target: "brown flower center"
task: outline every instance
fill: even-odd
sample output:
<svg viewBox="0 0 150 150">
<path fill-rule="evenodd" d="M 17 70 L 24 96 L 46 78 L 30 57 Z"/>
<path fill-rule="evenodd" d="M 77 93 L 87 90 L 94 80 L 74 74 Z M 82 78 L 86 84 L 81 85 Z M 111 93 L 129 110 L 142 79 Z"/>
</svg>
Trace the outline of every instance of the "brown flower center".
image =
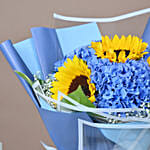
<svg viewBox="0 0 150 150">
<path fill-rule="evenodd" d="M 88 79 L 86 76 L 80 75 L 82 76 L 78 76 L 73 80 L 72 81 L 70 85 L 68 94 L 71 93 L 77 89 L 79 85 L 80 85 L 85 95 L 90 97 L 91 95 L 90 91 L 89 90 L 89 86 L 87 82 L 87 78 Z"/>
</svg>

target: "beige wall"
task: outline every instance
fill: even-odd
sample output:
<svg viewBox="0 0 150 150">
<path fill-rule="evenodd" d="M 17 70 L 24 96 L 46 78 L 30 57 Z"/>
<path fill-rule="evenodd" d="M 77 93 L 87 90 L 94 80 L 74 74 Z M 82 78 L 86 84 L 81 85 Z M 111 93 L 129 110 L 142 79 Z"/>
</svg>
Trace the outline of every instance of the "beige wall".
<svg viewBox="0 0 150 150">
<path fill-rule="evenodd" d="M 17 42 L 25 39 L 31 36 L 30 33 L 30 28 L 36 26 L 42 26 L 61 27 L 65 26 L 74 25 L 78 23 L 70 23 L 61 21 L 57 21 L 52 18 L 52 13 L 55 12 L 65 15 L 84 17 L 108 17 L 118 15 L 129 12 L 144 8 L 150 7 L 150 0 L 73 0 L 54 0 L 56 1 L 50 0 L 0 0 L 0 42 L 5 40 L 10 39 L 14 42 Z M 37 111 L 30 98 L 27 94 L 22 86 L 15 76 L 11 69 L 9 65 L 1 53 L 0 54 L 0 139 L 4 144 L 4 150 L 35 150 L 42 149 L 39 142 L 42 140 L 48 144 L 52 144 L 47 132 L 41 119 Z M 142 33 L 147 20 L 150 14 L 146 15 L 143 15 L 132 19 L 128 19 L 128 21 L 120 21 L 116 23 L 103 24 L 99 25 L 103 34 L 113 35 L 116 33 L 120 35 L 132 33 L 140 36 Z"/>
</svg>

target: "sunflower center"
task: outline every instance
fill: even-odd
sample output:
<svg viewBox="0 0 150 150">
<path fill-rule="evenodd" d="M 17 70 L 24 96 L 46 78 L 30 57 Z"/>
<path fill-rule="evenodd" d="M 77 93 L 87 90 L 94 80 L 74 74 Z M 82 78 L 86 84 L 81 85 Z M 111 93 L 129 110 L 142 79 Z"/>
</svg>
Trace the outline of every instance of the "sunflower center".
<svg viewBox="0 0 150 150">
<path fill-rule="evenodd" d="M 118 61 L 118 57 L 121 51 L 125 51 L 125 57 L 128 57 L 130 53 L 130 50 L 114 50 L 114 51 L 116 54 L 116 61 Z"/>
<path fill-rule="evenodd" d="M 68 94 L 71 93 L 77 89 L 79 85 L 80 85 L 85 95 L 90 97 L 91 95 L 89 88 L 89 86 L 87 82 L 87 78 L 88 79 L 86 76 L 80 75 L 82 76 L 78 76 L 74 79 L 72 81 L 70 85 Z"/>
</svg>

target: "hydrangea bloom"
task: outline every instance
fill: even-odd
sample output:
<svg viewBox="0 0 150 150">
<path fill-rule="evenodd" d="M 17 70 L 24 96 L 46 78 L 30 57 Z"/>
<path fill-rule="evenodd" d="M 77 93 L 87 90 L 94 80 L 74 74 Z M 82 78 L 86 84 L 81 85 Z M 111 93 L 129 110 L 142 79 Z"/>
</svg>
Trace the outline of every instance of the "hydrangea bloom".
<svg viewBox="0 0 150 150">
<path fill-rule="evenodd" d="M 91 58 L 92 57 L 94 56 L 97 57 L 93 54 L 95 54 L 95 50 L 93 48 L 89 48 L 89 46 L 87 46 L 80 48 L 76 49 L 72 52 L 64 57 L 63 60 L 61 60 L 55 63 L 55 71 L 57 71 L 57 68 L 61 66 L 63 66 L 64 62 L 66 62 L 67 58 L 73 59 L 74 55 L 75 55 L 79 58 L 85 60 L 83 61 L 88 62 Z"/>
<path fill-rule="evenodd" d="M 136 61 L 134 60 L 127 60 L 126 63 L 117 63 L 111 62 L 107 59 L 97 59 L 93 58 L 95 59 L 91 59 L 91 62 L 88 62 L 88 66 L 92 69 L 91 76 L 91 81 L 95 84 L 97 92 L 95 105 L 98 107 L 105 108 L 128 108 L 139 107 L 141 104 L 150 102 L 150 67 L 149 67 L 147 62 L 143 60 Z"/>
</svg>

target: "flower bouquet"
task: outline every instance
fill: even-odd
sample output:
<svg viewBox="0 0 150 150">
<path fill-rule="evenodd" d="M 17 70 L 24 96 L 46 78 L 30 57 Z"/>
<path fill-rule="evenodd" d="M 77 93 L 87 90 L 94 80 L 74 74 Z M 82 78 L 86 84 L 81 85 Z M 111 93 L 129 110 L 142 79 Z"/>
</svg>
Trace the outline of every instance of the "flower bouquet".
<svg viewBox="0 0 150 150">
<path fill-rule="evenodd" d="M 148 44 L 144 42 L 136 36 L 129 35 L 128 37 L 123 36 L 120 38 L 116 35 L 111 40 L 108 36 L 102 37 L 102 41 L 91 42 L 91 44 L 82 48 L 76 49 L 60 61 L 56 62 L 55 67 L 56 72 L 52 75 L 48 77 L 46 81 L 39 79 L 36 75 L 34 83 L 23 74 L 16 72 L 21 76 L 28 81 L 28 82 L 34 89 L 36 94 L 45 100 L 53 108 L 59 111 L 66 112 L 87 112 L 88 114 L 94 122 L 105 123 L 130 123 L 129 125 L 133 122 L 144 122 L 149 126 L 150 119 L 149 115 L 150 107 L 150 56 L 145 61 L 144 57 L 150 52 L 145 52 L 148 48 Z M 127 143 L 134 142 L 142 131 L 131 131 L 126 130 L 121 132 L 122 140 L 120 137 L 120 132 L 101 129 L 102 133 L 108 138 L 109 138 L 124 148 L 128 147 Z M 145 131 L 148 135 L 143 139 L 150 137 L 149 131 Z M 130 135 L 129 138 L 124 139 L 127 134 Z M 115 133 L 115 137 L 113 137 Z"/>
<path fill-rule="evenodd" d="M 9 62 L 31 97 L 39 112 L 52 139 L 59 150 L 84 150 L 82 149 L 91 150 L 102 149 L 107 150 L 114 149 L 125 150 L 129 149 L 148 150 L 149 146 L 150 130 L 149 132 L 150 124 L 150 56 L 149 58 L 150 49 L 148 45 L 149 39 L 147 36 L 150 29 L 150 19 L 142 38 L 129 35 L 126 38 L 124 35 L 120 37 L 116 35 L 113 37 L 103 36 L 101 37 L 96 24 L 95 23 L 84 25 L 77 27 L 82 31 L 90 27 L 93 31 L 89 30 L 89 37 L 91 32 L 95 32 L 94 38 L 92 36 L 84 43 L 76 44 L 68 54 L 65 48 L 65 56 L 63 52 L 64 37 L 66 30 L 58 30 L 46 28 L 34 28 L 31 30 L 32 34 L 32 38 L 13 45 L 9 40 L 1 44 L 1 48 L 3 53 Z M 79 35 L 80 36 L 84 36 L 85 40 L 87 35 L 79 33 L 74 40 L 80 40 Z M 77 28 L 72 29 L 75 33 Z M 63 32 L 63 38 L 60 36 Z M 40 73 L 36 73 L 38 69 Z"/>
</svg>

